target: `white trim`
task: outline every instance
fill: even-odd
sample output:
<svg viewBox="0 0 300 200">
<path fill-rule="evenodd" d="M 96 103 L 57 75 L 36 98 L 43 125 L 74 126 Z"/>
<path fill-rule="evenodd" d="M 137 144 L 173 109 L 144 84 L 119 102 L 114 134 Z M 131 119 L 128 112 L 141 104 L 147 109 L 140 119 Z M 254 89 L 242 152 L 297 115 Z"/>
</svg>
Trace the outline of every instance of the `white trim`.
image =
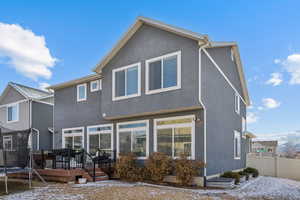
<svg viewBox="0 0 300 200">
<path fill-rule="evenodd" d="M 3 135 L 2 139 L 3 141 L 3 149 L 6 150 L 12 151 L 13 149 L 13 144 L 12 135 Z M 10 141 L 11 143 L 10 149 L 5 149 L 5 143 L 6 141 Z M 5 139 L 5 137 L 8 138 L 10 139 Z"/>
<path fill-rule="evenodd" d="M 216 62 L 213 59 L 207 51 L 203 48 L 203 52 L 205 52 L 205 53 L 210 60 L 221 74 L 225 79 L 234 91 L 238 94 L 241 99 L 245 104 L 246 106 L 247 104 L 246 102 L 239 93 L 234 86 L 223 72 Z"/>
<path fill-rule="evenodd" d="M 139 62 L 137 63 L 131 64 L 126 66 L 115 69 L 112 70 L 112 100 L 114 101 L 126 99 L 136 97 L 141 95 L 141 62 Z M 126 87 L 127 81 L 127 72 L 126 70 L 133 67 L 137 67 L 138 71 L 138 85 L 137 89 L 138 89 L 137 93 L 129 95 L 126 95 L 127 85 Z M 125 96 L 116 97 L 115 94 L 115 73 L 119 71 L 124 71 L 125 69 Z"/>
<path fill-rule="evenodd" d="M 242 117 L 242 135 L 245 136 L 247 129 L 247 125 L 245 117 Z"/>
<path fill-rule="evenodd" d="M 114 136 L 114 129 L 113 124 L 103 124 L 99 125 L 87 126 L 87 150 L 88 154 L 90 152 L 89 141 L 90 135 L 100 135 L 102 133 L 110 133 L 111 135 L 111 146 L 110 150 L 111 150 L 115 149 L 113 148 L 114 146 L 114 141 L 113 143 L 114 139 L 113 140 Z M 111 127 L 111 130 L 100 131 L 94 132 L 90 132 L 89 129 L 91 128 L 95 128 L 98 127 Z M 100 144 L 100 136 L 99 138 L 99 146 Z"/>
<path fill-rule="evenodd" d="M 102 79 L 100 79 L 99 82 L 99 90 L 102 90 Z"/>
<path fill-rule="evenodd" d="M 201 52 L 204 47 L 208 45 L 205 45 L 199 48 L 199 60 L 198 79 L 199 83 L 198 84 L 199 94 L 198 99 L 203 108 L 204 112 L 204 135 L 203 137 L 204 143 L 203 147 L 204 151 L 204 162 L 206 165 L 207 161 L 207 143 L 206 139 L 207 131 L 206 114 L 207 112 L 206 107 L 202 100 L 202 87 L 201 89 L 202 83 L 201 85 L 202 76 L 201 78 L 202 72 L 202 54 Z M 207 173 L 207 169 L 205 165 L 204 170 L 204 174 L 202 175 L 206 176 Z"/>
<path fill-rule="evenodd" d="M 11 103 L 13 104 L 8 104 L 6 107 L 6 121 L 7 123 L 11 123 L 18 122 L 20 117 L 19 116 L 20 112 L 19 111 L 19 103 Z M 9 107 L 13 107 L 16 106 L 17 112 L 16 116 L 17 114 L 17 118 L 18 119 L 14 120 L 9 121 L 8 118 L 8 109 Z"/>
<path fill-rule="evenodd" d="M 81 136 L 82 136 L 82 148 L 84 148 L 85 137 L 84 136 L 84 127 L 76 127 L 74 128 L 68 128 L 62 129 L 62 147 L 65 148 L 65 138 L 64 134 L 65 136 L 64 132 L 67 131 L 81 129 L 82 131 L 83 132 L 79 133 L 66 134 L 66 137 Z M 73 141 L 73 145 L 72 149 L 74 147 L 74 143 Z"/>
<path fill-rule="evenodd" d="M 85 83 L 77 85 L 77 102 L 86 101 L 87 99 L 87 83 Z M 81 99 L 79 97 L 79 88 L 82 86 L 84 86 L 85 90 L 85 98 Z"/>
<path fill-rule="evenodd" d="M 164 55 L 146 60 L 146 69 L 145 80 L 146 90 L 145 92 L 147 95 L 152 94 L 169 91 L 176 90 L 181 88 L 181 51 L 176 51 L 178 52 L 175 52 Z M 170 87 L 166 88 L 163 88 L 163 59 L 165 59 L 173 56 L 177 56 L 177 85 L 175 86 Z M 161 60 L 162 65 L 161 68 L 161 87 L 160 89 L 150 90 L 149 87 L 149 63 L 151 63 L 156 61 L 160 60 Z"/>
<path fill-rule="evenodd" d="M 234 133 L 234 159 L 236 160 L 240 160 L 241 158 L 241 133 L 235 130 Z M 236 146 L 239 145 L 239 151 L 240 152 L 237 152 L 238 149 L 236 149 Z M 237 138 L 239 143 L 236 145 L 236 138 Z M 237 153 L 239 153 L 239 156 L 235 156 L 237 155 Z"/>
<path fill-rule="evenodd" d="M 191 150 L 191 155 L 190 159 L 195 159 L 195 115 L 182 115 L 184 116 L 180 116 L 163 118 L 154 119 L 153 122 L 154 124 L 153 129 L 154 137 L 153 135 L 154 147 L 154 152 L 157 152 L 157 130 L 163 128 L 174 128 L 187 127 L 191 127 L 192 131 L 192 135 L 191 137 L 192 141 Z M 169 120 L 184 119 L 187 118 L 191 118 L 193 122 L 189 123 L 183 123 L 167 125 L 157 125 L 157 122 L 162 121 Z M 174 152 L 174 141 L 172 141 L 172 158 L 177 159 L 175 158 L 179 158 L 173 156 Z M 174 134 L 172 134 L 172 138 L 174 139 Z"/>
<path fill-rule="evenodd" d="M 24 100 L 17 101 L 12 103 L 4 104 L 0 105 L 0 108 L 6 107 L 12 104 L 18 104 L 29 101 L 28 99 L 24 99 Z"/>
<path fill-rule="evenodd" d="M 99 90 L 99 80 L 93 80 L 95 81 L 91 81 L 90 84 L 90 92 L 95 92 Z M 97 83 L 95 84 L 97 84 L 95 89 L 93 89 L 93 84 Z"/>
<path fill-rule="evenodd" d="M 117 132 L 116 130 L 117 136 L 117 142 L 116 146 L 117 152 L 117 157 L 119 157 L 120 150 L 119 147 L 119 134 L 120 128 L 119 130 L 119 125 L 130 124 L 142 123 L 146 123 L 146 127 L 128 128 L 123 128 L 120 130 L 124 131 L 141 130 L 146 130 L 146 156 L 144 157 L 136 157 L 139 159 L 147 159 L 149 156 L 149 120 L 140 120 L 138 121 L 132 121 L 117 123 L 116 126 Z M 132 144 L 132 141 L 131 142 Z"/>
<path fill-rule="evenodd" d="M 54 106 L 54 104 L 53 103 L 45 102 L 40 100 L 32 99 L 32 101 L 39 103 L 45 104 L 48 105 Z"/>
<path fill-rule="evenodd" d="M 240 98 L 238 94 L 236 93 L 235 92 L 234 103 L 234 108 L 236 113 L 239 114 L 240 114 Z"/>
</svg>

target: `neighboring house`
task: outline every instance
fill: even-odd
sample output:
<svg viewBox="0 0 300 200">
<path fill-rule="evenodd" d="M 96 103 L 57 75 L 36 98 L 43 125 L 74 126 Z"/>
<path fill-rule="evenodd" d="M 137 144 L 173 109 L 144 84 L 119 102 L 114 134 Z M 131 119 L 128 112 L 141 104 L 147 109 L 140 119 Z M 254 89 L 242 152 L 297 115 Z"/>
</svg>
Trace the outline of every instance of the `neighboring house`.
<svg viewBox="0 0 300 200">
<path fill-rule="evenodd" d="M 207 164 L 203 172 L 203 176 L 211 177 L 229 170 L 245 169 L 248 138 L 245 134 L 246 128 L 246 109 L 250 101 L 237 45 L 233 42 L 215 42 L 210 40 L 207 35 L 203 35 L 165 24 L 161 22 L 143 17 L 139 17 L 112 50 L 98 64 L 94 70 L 95 74 L 49 87 L 55 91 L 54 122 L 54 140 L 55 148 L 69 147 L 76 148 L 84 148 L 92 154 L 98 148 L 102 149 L 115 150 L 119 153 L 134 152 L 141 160 L 146 158 L 153 152 L 163 152 L 176 159 L 183 153 L 187 154 L 190 158 L 203 161 Z"/>
<path fill-rule="evenodd" d="M 278 141 L 253 141 L 252 144 L 252 153 L 260 153 L 266 155 L 275 155 L 277 153 Z"/>
<path fill-rule="evenodd" d="M 3 149 L 10 150 L 15 150 L 26 144 L 30 144 L 33 150 L 44 149 L 52 149 L 52 136 L 51 129 L 53 129 L 53 104 L 54 102 L 53 93 L 48 92 L 11 82 L 10 81 L 0 97 L 0 124 L 1 140 L 0 145 Z"/>
</svg>

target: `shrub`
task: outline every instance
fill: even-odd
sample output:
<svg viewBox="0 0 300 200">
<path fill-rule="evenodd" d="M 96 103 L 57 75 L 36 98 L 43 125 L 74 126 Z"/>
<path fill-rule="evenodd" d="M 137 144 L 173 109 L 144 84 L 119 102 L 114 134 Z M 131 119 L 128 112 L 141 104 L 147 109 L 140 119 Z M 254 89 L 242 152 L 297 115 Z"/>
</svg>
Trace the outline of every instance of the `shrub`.
<svg viewBox="0 0 300 200">
<path fill-rule="evenodd" d="M 139 168 L 137 165 L 136 161 L 136 157 L 134 154 L 131 153 L 127 154 L 121 155 L 117 160 L 115 169 L 117 177 L 118 177 L 122 180 L 133 181 L 139 181 L 143 179 L 143 177 L 142 168 Z"/>
<path fill-rule="evenodd" d="M 221 175 L 221 177 L 226 178 L 230 178 L 235 179 L 235 184 L 238 184 L 240 181 L 240 174 L 236 172 L 235 172 L 227 171 L 229 172 L 225 172 L 225 173 Z"/>
<path fill-rule="evenodd" d="M 175 160 L 175 167 L 176 179 L 181 183 L 179 184 L 184 185 L 186 186 L 191 185 L 194 177 L 198 175 L 199 175 L 200 169 L 204 167 L 205 164 L 202 162 L 193 160 L 189 160 L 186 155 L 182 155 L 180 158 Z"/>
<path fill-rule="evenodd" d="M 259 175 L 259 173 L 257 169 L 249 167 L 248 167 L 242 171 L 246 172 L 244 173 L 252 174 L 254 178 L 255 177 L 258 177 Z"/>
<path fill-rule="evenodd" d="M 246 177 L 246 180 L 249 180 L 249 174 L 243 171 L 240 171 L 238 172 L 241 177 L 244 176 Z"/>
<path fill-rule="evenodd" d="M 172 169 L 172 162 L 171 158 L 166 155 L 166 154 L 158 152 L 155 152 L 150 155 L 145 164 L 146 168 L 144 171 L 144 177 L 147 179 L 149 179 L 156 182 L 162 182 L 165 176 L 170 174 L 170 173 Z"/>
</svg>

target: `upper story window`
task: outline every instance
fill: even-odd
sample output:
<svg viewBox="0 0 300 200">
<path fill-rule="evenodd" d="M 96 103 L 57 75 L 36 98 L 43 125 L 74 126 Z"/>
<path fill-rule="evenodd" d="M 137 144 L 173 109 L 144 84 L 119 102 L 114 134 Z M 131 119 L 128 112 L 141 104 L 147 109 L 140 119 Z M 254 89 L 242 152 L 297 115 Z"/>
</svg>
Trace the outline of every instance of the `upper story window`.
<svg viewBox="0 0 300 200">
<path fill-rule="evenodd" d="M 235 95 L 235 112 L 238 114 L 240 114 L 240 98 L 238 94 L 236 92 Z"/>
<path fill-rule="evenodd" d="M 119 100 L 133 97 L 140 96 L 141 84 L 141 67 L 140 63 L 135 63 L 137 64 L 134 64 L 116 69 L 113 70 L 113 80 L 112 95 L 113 93 L 112 99 L 115 100 Z"/>
<path fill-rule="evenodd" d="M 7 106 L 7 122 L 15 122 L 19 120 L 19 104 L 14 104 Z"/>
<path fill-rule="evenodd" d="M 94 80 L 96 81 L 91 81 L 90 84 L 90 91 L 93 92 L 100 90 L 101 90 L 101 86 L 100 88 L 101 84 L 101 80 Z"/>
<path fill-rule="evenodd" d="M 77 86 L 77 100 L 78 102 L 87 100 L 87 84 L 85 83 L 83 84 L 81 84 Z"/>
<path fill-rule="evenodd" d="M 240 132 L 234 131 L 234 159 L 240 159 L 241 157 L 241 136 Z"/>
<path fill-rule="evenodd" d="M 150 94 L 167 91 L 173 90 L 181 88 L 181 52 L 179 51 L 174 53 L 173 53 L 162 56 L 156 58 L 150 59 L 146 61 L 146 94 Z"/>
<path fill-rule="evenodd" d="M 242 134 L 244 135 L 246 131 L 246 120 L 243 116 L 242 118 Z"/>
</svg>

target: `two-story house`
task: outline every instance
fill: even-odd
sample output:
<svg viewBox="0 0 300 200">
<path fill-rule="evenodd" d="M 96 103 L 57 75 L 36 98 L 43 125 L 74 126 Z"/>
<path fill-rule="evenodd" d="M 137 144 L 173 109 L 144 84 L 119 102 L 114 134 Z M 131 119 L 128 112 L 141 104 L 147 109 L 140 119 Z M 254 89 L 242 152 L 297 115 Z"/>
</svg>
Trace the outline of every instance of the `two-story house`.
<svg viewBox="0 0 300 200">
<path fill-rule="evenodd" d="M 55 148 L 67 147 L 76 148 L 83 148 L 92 153 L 96 148 L 117 150 L 117 154 L 129 152 L 134 152 L 141 160 L 146 158 L 153 152 L 163 152 L 176 159 L 183 153 L 187 154 L 192 159 L 200 160 L 206 162 L 206 167 L 203 171 L 203 176 L 211 177 L 228 170 L 243 169 L 246 165 L 246 148 L 247 138 L 244 134 L 246 127 L 246 108 L 250 102 L 237 44 L 233 42 L 212 42 L 207 35 L 199 34 L 144 17 L 138 17 L 136 21 L 107 55 L 97 65 L 94 70 L 94 74 L 74 80 L 51 86 L 55 92 L 54 121 L 54 140 Z"/>
<path fill-rule="evenodd" d="M 0 145 L 3 149 L 14 151 L 21 148 L 26 149 L 27 144 L 29 144 L 33 150 L 44 149 L 52 149 L 53 121 L 53 104 L 54 102 L 53 93 L 10 82 L 5 89 L 0 97 L 0 124 L 1 140 Z"/>
</svg>

